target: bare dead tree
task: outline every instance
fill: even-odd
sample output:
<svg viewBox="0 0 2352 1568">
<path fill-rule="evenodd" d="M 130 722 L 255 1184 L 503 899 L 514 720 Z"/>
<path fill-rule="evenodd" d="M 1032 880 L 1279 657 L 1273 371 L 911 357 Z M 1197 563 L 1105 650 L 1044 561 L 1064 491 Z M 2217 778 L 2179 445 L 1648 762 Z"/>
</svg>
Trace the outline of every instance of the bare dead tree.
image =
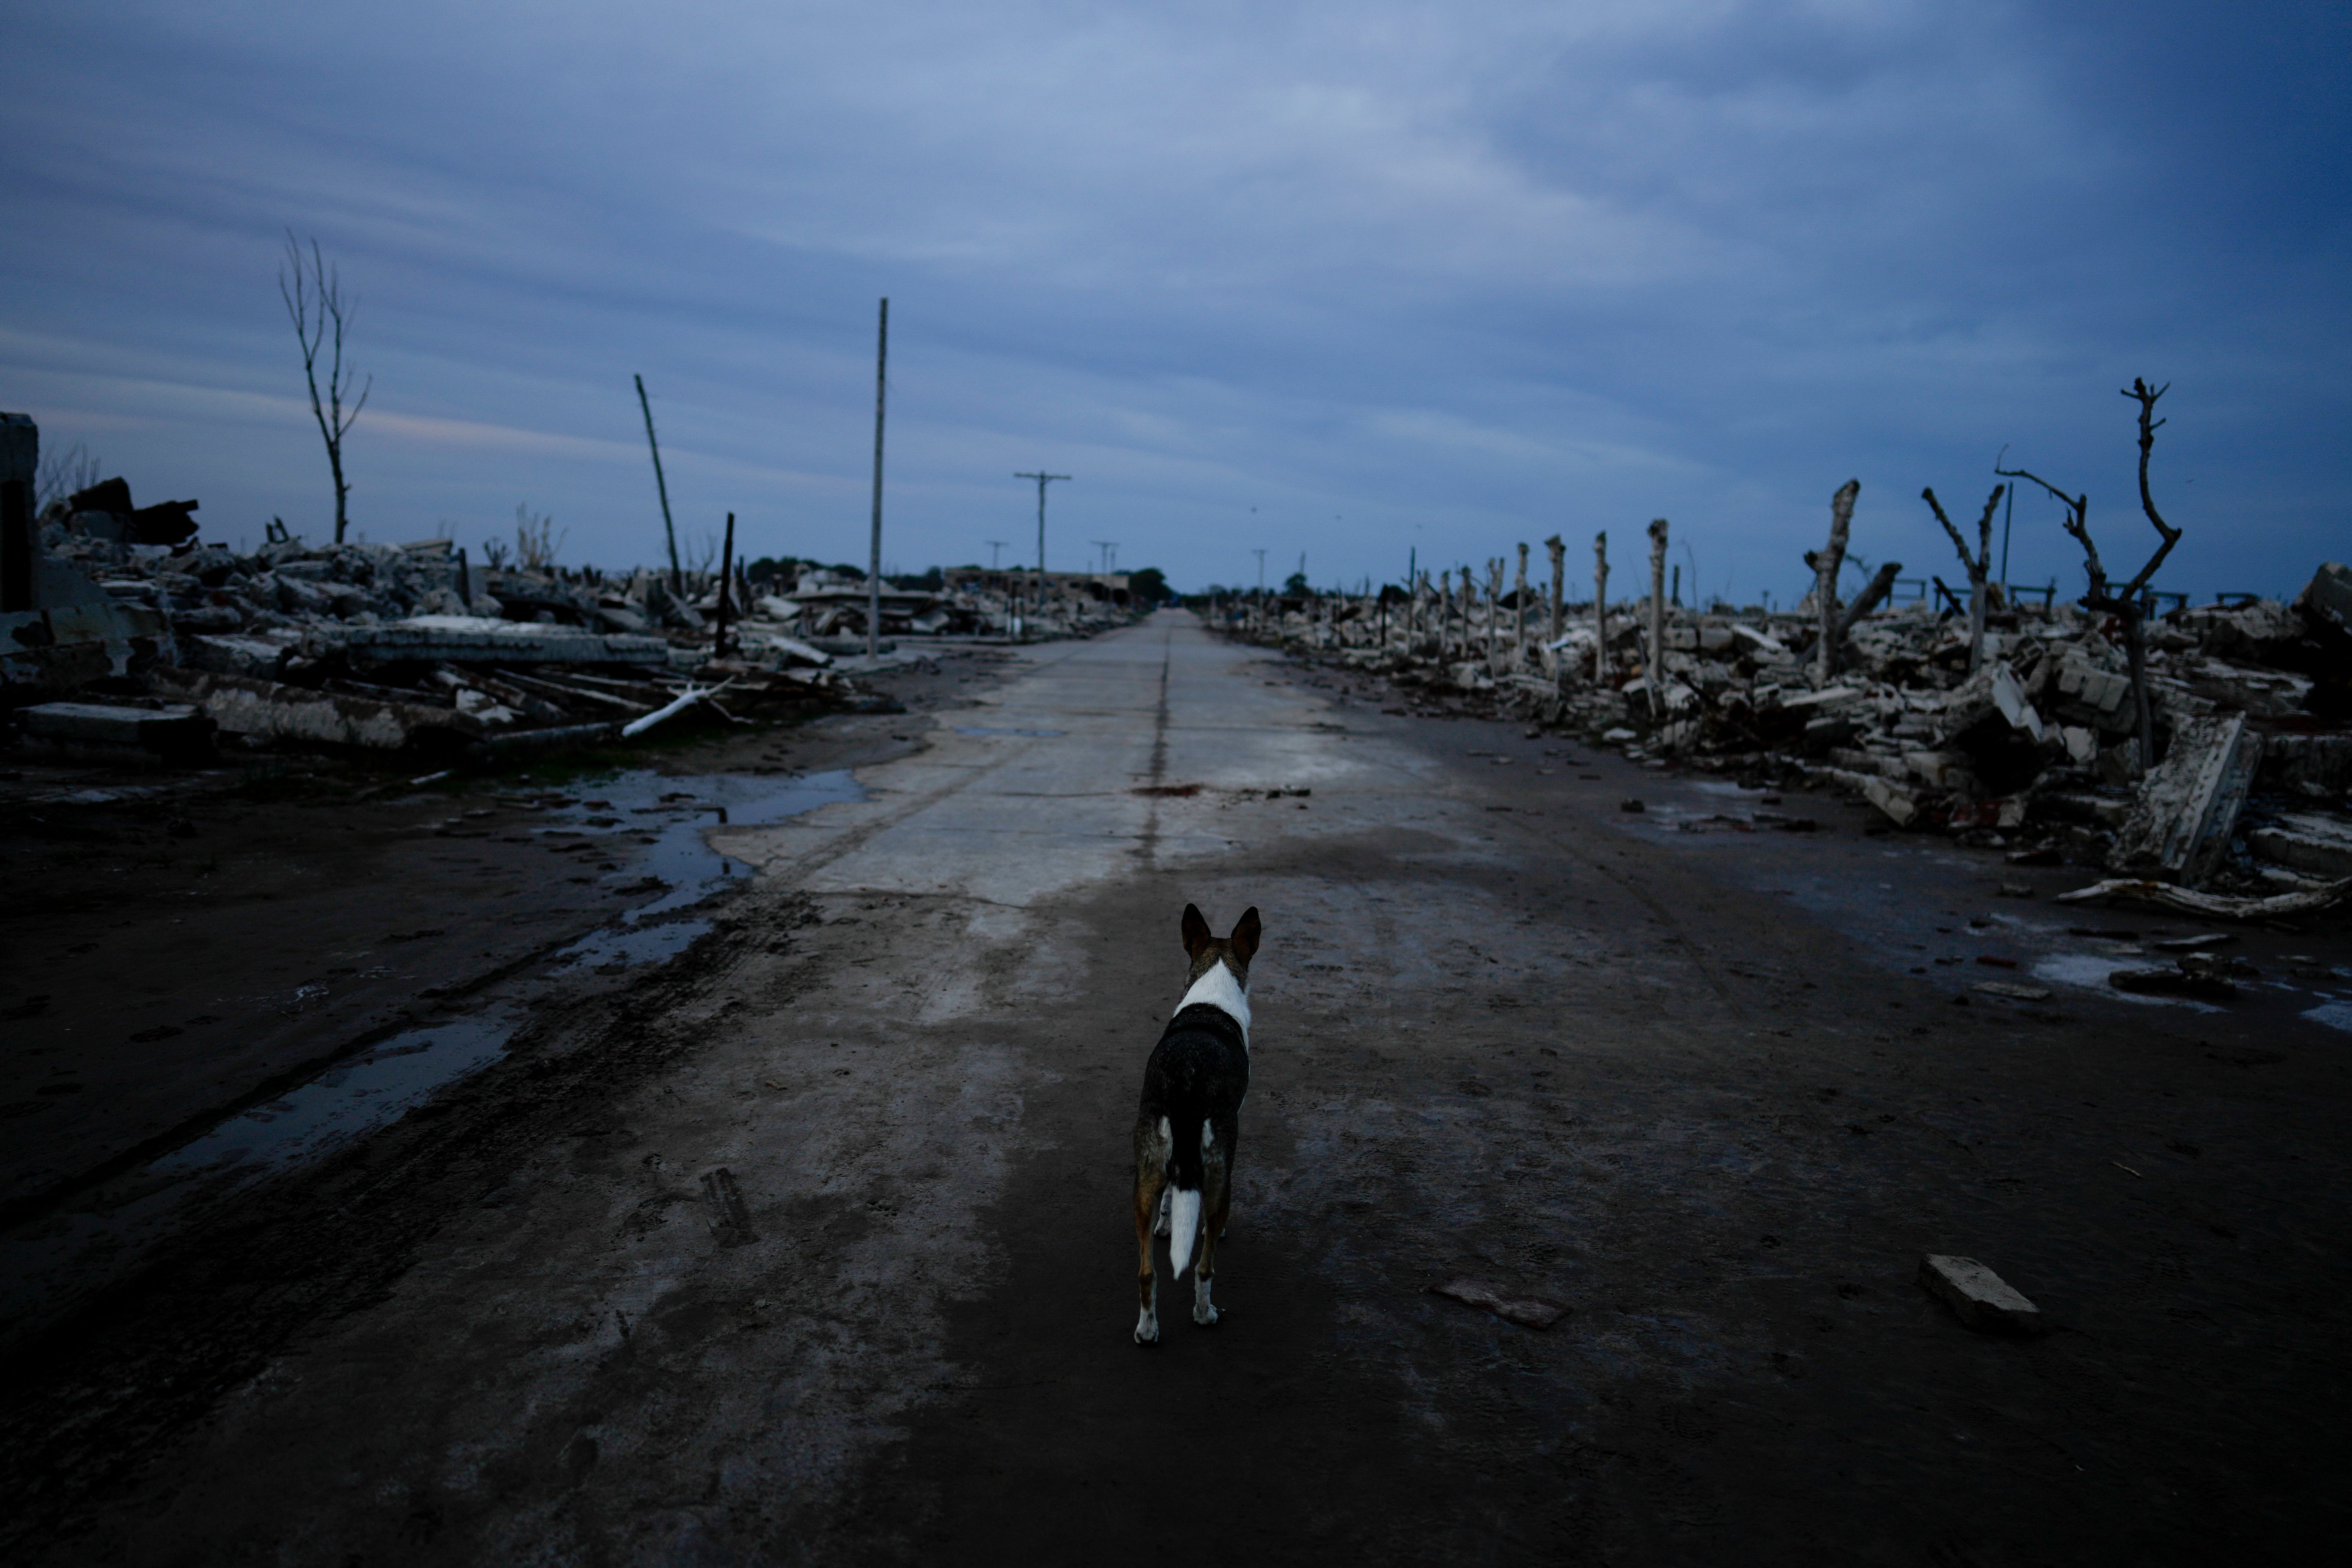
<svg viewBox="0 0 2352 1568">
<path fill-rule="evenodd" d="M 2087 493 L 2074 498 L 2029 470 L 1995 468 L 2002 477 L 2032 479 L 2061 502 L 2067 511 L 2063 525 L 2084 550 L 2088 590 L 2080 602 L 2084 608 L 2115 616 L 2124 629 L 2135 710 L 2137 739 L 2135 774 L 2145 774 L 2153 765 L 2152 713 L 2147 689 L 2144 626 L 2147 587 L 2183 532 L 2164 521 L 2153 500 L 2147 475 L 2156 429 L 2167 421 L 2153 418 L 2153 408 L 2170 384 L 2151 390 L 2143 379 L 2136 378 L 2132 387 L 2120 393 L 2138 403 L 2139 490 L 2143 510 L 2160 538 L 2158 548 L 2120 593 L 2111 592 L 2108 576 L 2087 528 Z"/>
<path fill-rule="evenodd" d="M 278 279 L 282 297 L 301 346 L 310 404 L 327 450 L 335 489 L 334 542 L 343 543 L 347 528 L 347 499 L 350 489 L 342 462 L 342 441 L 372 389 L 372 376 L 360 386 L 358 397 L 344 407 L 357 373 L 343 363 L 345 338 L 357 301 L 343 295 L 336 270 L 327 266 L 314 237 L 308 258 L 289 229 Z M 323 398 L 317 372 L 321 351 L 329 353 L 329 374 Z"/>
<path fill-rule="evenodd" d="M 1990 522 L 2007 489 L 2005 485 L 1993 488 L 1979 521 L 1979 542 L 1973 556 L 1961 535 L 1947 515 L 1931 487 L 1923 489 L 1922 495 L 1954 544 L 1971 586 L 1969 640 L 1969 670 L 1972 676 L 1980 668 L 1989 601 Z"/>
<path fill-rule="evenodd" d="M 1835 672 L 1841 627 L 1837 587 L 1846 552 L 1853 510 L 1859 491 L 1859 479 L 1850 479 L 1833 494 L 1832 530 L 1824 551 L 1805 552 L 1805 563 L 1815 571 L 1818 631 L 1815 656 L 1815 685 L 1825 686 Z"/>
</svg>

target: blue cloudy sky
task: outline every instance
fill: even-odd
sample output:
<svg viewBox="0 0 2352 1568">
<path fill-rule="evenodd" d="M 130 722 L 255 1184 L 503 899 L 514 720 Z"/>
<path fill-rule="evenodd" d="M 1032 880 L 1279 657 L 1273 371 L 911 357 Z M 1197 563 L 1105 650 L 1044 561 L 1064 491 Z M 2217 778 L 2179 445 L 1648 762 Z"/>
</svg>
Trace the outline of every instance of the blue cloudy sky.
<svg viewBox="0 0 2352 1568">
<path fill-rule="evenodd" d="M 2350 10 L 2315 5 L 1671 0 L 1471 5 L 1368 0 L 1177 4 L 289 3 L 83 3 L 9 6 L 0 405 L 34 413 L 50 447 L 83 441 L 144 499 L 200 497 L 208 537 L 256 539 L 272 513 L 319 535 L 332 500 L 274 278 L 284 231 L 317 237 L 361 301 L 353 348 L 375 391 L 349 443 L 354 523 L 374 539 L 492 535 L 526 502 L 569 531 L 563 559 L 613 565 L 653 557 L 660 526 L 629 376 L 650 384 L 680 522 L 696 538 L 734 510 L 752 552 L 865 559 L 876 299 L 893 300 L 887 560 L 902 570 L 1034 551 L 1034 493 L 1013 471 L 1055 469 L 1050 564 L 1075 568 L 1097 539 L 1191 586 L 1307 566 L 1318 583 L 1485 557 L 1560 531 L 1585 581 L 1593 531 L 1611 531 L 1622 586 L 1648 518 L 1672 520 L 1675 558 L 1711 593 L 1795 595 L 1838 483 L 1861 478 L 1856 552 L 1953 575 L 1919 487 L 1974 511 L 1998 450 L 2089 496 L 2110 563 L 2139 560 L 2129 379 L 2171 381 L 2156 465 L 2160 502 L 2189 532 L 2162 582 L 2183 591 L 2293 591 L 2318 559 L 2352 552 L 2347 175 Z M 2080 581 L 2046 499 L 2016 508 L 2012 579 Z"/>
</svg>

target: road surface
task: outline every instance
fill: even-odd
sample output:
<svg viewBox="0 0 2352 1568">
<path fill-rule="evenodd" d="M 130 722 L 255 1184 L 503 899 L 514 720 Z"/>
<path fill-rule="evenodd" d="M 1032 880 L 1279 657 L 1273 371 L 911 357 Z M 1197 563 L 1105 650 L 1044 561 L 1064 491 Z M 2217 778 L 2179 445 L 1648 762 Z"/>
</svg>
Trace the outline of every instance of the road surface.
<svg viewBox="0 0 2352 1568">
<path fill-rule="evenodd" d="M 1863 834 L 1864 816 L 1797 795 L 1816 832 L 1748 831 L 1755 795 L 1675 782 L 1499 724 L 1413 721 L 1167 612 L 1127 632 L 1034 650 L 1014 679 L 935 719 L 904 756 L 857 771 L 864 796 L 711 841 L 758 871 L 705 940 L 655 979 L 544 1009 L 512 1057 L 79 1324 L 8 1430 L 13 1464 L 42 1479 L 17 1561 L 216 1563 L 1095 1562 L 1167 1550 L 1209 1561 L 2132 1563 L 2245 1560 L 2342 1534 L 2347 1037 L 2315 1020 L 2131 1004 L 2068 986 L 2038 1006 L 1973 989 L 2027 976 L 2066 923 L 2129 924 L 1995 897 L 1999 858 Z M 1127 1141 L 1143 1060 L 1183 983 L 1177 917 L 1192 900 L 1223 931 L 1254 903 L 1266 928 L 1254 978 L 1254 1070 L 1213 1331 L 1191 1325 L 1177 1285 L 1160 1348 L 1134 1346 Z M 1979 1257 L 2042 1306 L 2056 1331 L 2028 1341 L 1972 1334 L 1914 1283 L 1926 1252 Z M 1539 1331 L 1431 1291 L 1465 1277 L 1568 1309 Z M 2256 936 L 2318 962 L 2345 962 L 2339 935 Z"/>
</svg>

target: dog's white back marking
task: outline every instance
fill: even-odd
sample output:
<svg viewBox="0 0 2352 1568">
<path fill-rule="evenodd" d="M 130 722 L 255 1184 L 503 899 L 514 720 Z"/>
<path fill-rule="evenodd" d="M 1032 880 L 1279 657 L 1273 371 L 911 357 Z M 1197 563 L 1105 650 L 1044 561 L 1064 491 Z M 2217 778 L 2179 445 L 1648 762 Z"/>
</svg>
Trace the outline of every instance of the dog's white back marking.
<svg viewBox="0 0 2352 1568">
<path fill-rule="evenodd" d="M 1178 1004 L 1178 1011 L 1195 1005 L 1210 1005 L 1226 1012 L 1240 1025 L 1246 1048 L 1251 1015 L 1245 990 L 1232 970 L 1223 962 L 1218 962 L 1192 984 Z"/>
</svg>

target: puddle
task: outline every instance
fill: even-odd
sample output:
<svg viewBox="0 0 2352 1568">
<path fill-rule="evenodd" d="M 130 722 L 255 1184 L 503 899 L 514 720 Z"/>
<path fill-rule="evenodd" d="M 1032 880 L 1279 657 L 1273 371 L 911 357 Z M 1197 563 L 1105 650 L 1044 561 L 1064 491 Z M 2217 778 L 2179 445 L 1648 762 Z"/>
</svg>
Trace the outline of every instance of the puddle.
<svg viewBox="0 0 2352 1568">
<path fill-rule="evenodd" d="M 0 1321 L 17 1332 L 60 1315 L 82 1296 L 141 1265 L 159 1244 L 264 1182 L 314 1163 L 335 1149 L 387 1125 L 441 1090 L 499 1059 L 515 1026 L 517 1010 L 509 1005 L 401 1034 L 338 1064 L 275 1100 L 230 1116 L 186 1145 L 79 1196 L 64 1209 L 0 1239 Z M 711 929 L 710 920 L 677 914 L 705 900 L 751 868 L 711 848 L 703 836 L 713 826 L 764 826 L 828 804 L 863 799 L 863 792 L 847 771 L 775 778 L 743 775 L 678 776 L 636 771 L 571 783 L 527 831 L 613 840 L 611 881 L 656 894 L 557 954 L 557 967 L 604 971 L 667 961 Z"/>
<path fill-rule="evenodd" d="M 553 824 L 541 832 L 608 836 L 628 860 L 605 879 L 631 886 L 652 879 L 665 885 L 658 896 L 623 913 L 617 925 L 593 933 L 557 955 L 560 967 L 601 967 L 667 961 L 709 928 L 708 921 L 656 922 L 663 915 L 698 904 L 751 868 L 709 847 L 704 834 L 713 826 L 766 826 L 824 805 L 864 799 L 864 792 L 846 770 L 787 778 L 718 775 L 684 778 L 638 771 L 579 784 L 579 802 L 547 813 Z"/>
<path fill-rule="evenodd" d="M 10 1235 L 0 1247 L 0 1321 L 21 1331 L 58 1315 L 84 1293 L 126 1273 L 166 1237 L 227 1205 L 263 1181 L 310 1163 L 342 1143 L 386 1126 L 445 1086 L 498 1059 L 513 1030 L 512 1016 L 501 1011 L 404 1032 L 276 1100 L 230 1117 L 183 1148 L 75 1198 L 65 1210 Z"/>
<path fill-rule="evenodd" d="M 1006 735 L 1034 738 L 1060 738 L 1067 732 L 1057 730 L 1044 730 L 955 726 L 955 732 L 967 735 Z"/>
<path fill-rule="evenodd" d="M 2340 1031 L 2352 1033 L 2352 1002 L 2332 1001 L 2303 1012 L 2301 1016 L 2305 1018 Z"/>
<path fill-rule="evenodd" d="M 688 919 L 646 926 L 626 926 L 597 931 L 556 955 L 562 967 L 585 966 L 597 971 L 663 962 L 676 956 L 712 928 L 709 920 Z"/>
</svg>

